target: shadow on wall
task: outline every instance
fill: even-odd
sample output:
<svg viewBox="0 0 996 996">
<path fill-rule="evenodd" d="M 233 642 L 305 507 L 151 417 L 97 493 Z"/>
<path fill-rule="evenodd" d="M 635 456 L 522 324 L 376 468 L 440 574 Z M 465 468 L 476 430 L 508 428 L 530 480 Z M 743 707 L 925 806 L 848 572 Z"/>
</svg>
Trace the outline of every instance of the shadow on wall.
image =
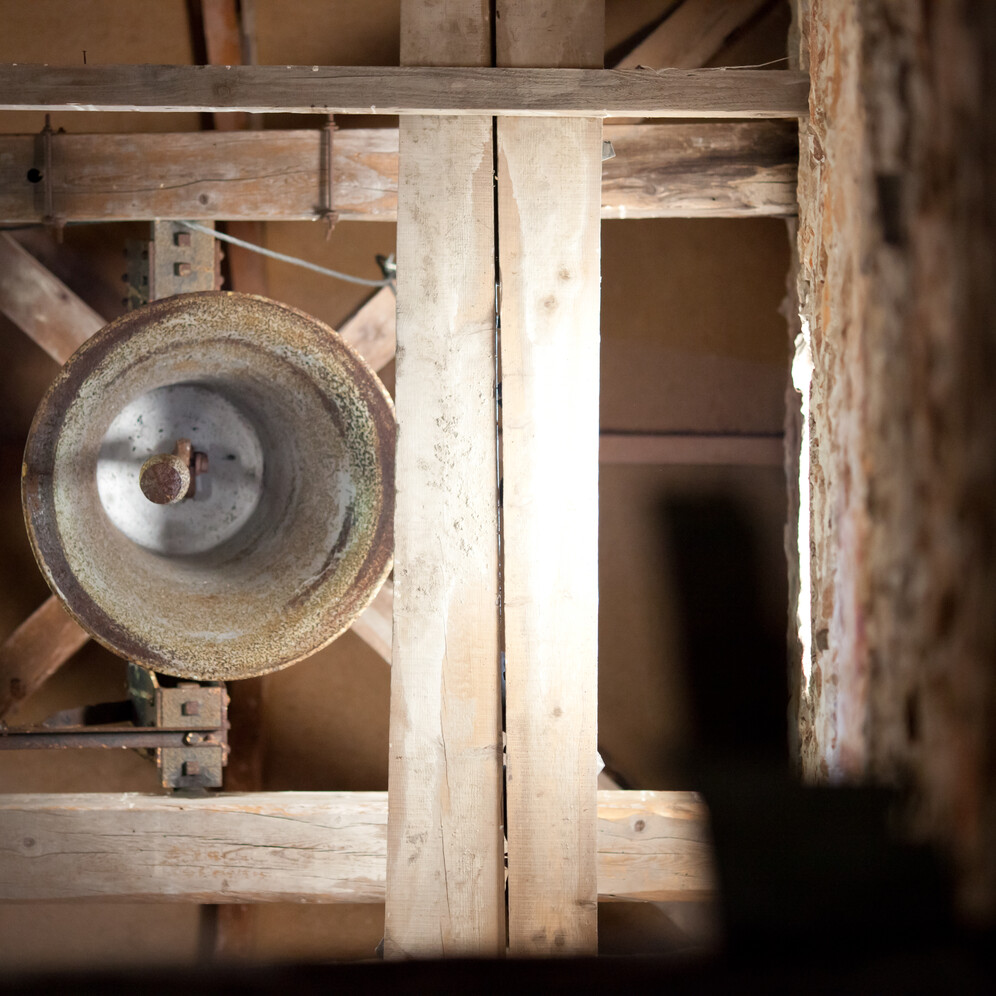
<svg viewBox="0 0 996 996">
<path fill-rule="evenodd" d="M 784 631 L 772 632 L 760 605 L 762 578 L 754 529 L 746 510 L 729 496 L 668 498 L 662 506 L 663 536 L 678 598 L 693 731 L 682 766 L 687 786 L 701 791 L 709 804 L 720 888 L 722 926 L 727 954 L 763 960 L 783 951 L 826 951 L 836 944 L 855 958 L 874 958 L 946 942 L 953 934 L 950 875 L 934 853 L 914 844 L 897 832 L 906 798 L 879 787 L 808 787 L 798 783 L 788 762 L 788 670 Z"/>
</svg>

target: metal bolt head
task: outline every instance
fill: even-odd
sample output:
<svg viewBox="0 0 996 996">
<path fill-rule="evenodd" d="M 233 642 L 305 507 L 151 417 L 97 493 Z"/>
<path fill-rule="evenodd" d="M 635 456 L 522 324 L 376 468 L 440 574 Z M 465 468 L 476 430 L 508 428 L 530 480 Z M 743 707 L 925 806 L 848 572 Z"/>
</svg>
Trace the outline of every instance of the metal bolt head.
<svg viewBox="0 0 996 996">
<path fill-rule="evenodd" d="M 191 246 L 191 233 L 187 232 L 177 232 L 174 236 L 174 242 L 177 247 L 188 248 Z"/>
<path fill-rule="evenodd" d="M 195 717 L 200 715 L 200 703 L 195 700 L 183 702 L 181 708 L 182 715 Z"/>
<path fill-rule="evenodd" d="M 199 776 L 201 772 L 201 768 L 199 762 L 195 761 L 183 761 L 182 774 L 187 777 Z"/>
<path fill-rule="evenodd" d="M 174 263 L 174 272 L 176 276 L 184 277 L 192 275 L 192 264 L 186 262 Z"/>
<path fill-rule="evenodd" d="M 153 503 L 164 505 L 177 503 L 187 495 L 191 485 L 191 475 L 188 462 L 173 454 L 157 454 L 147 459 L 140 470 L 139 481 L 142 492 Z"/>
</svg>

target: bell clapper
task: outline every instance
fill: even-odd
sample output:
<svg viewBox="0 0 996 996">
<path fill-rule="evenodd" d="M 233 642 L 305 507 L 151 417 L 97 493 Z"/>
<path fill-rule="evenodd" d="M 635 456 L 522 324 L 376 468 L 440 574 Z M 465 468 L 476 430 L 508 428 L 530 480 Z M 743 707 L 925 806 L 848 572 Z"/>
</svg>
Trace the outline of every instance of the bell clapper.
<svg viewBox="0 0 996 996">
<path fill-rule="evenodd" d="M 156 454 L 147 459 L 140 470 L 139 483 L 143 494 L 153 503 L 163 505 L 173 504 L 195 496 L 197 476 L 210 470 L 207 453 L 193 450 L 191 440 L 182 438 L 177 440 L 173 454 Z"/>
</svg>

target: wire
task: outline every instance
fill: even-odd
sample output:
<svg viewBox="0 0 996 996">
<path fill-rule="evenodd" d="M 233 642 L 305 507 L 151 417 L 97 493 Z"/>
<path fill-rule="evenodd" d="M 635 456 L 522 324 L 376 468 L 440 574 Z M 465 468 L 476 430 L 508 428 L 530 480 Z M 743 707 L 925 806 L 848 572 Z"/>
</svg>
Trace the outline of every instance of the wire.
<svg viewBox="0 0 996 996">
<path fill-rule="evenodd" d="M 265 248 L 192 221 L 182 221 L 178 223 L 191 230 L 210 235 L 217 239 L 261 254 L 268 257 L 302 267 L 326 276 L 356 284 L 373 287 L 382 287 L 393 286 L 393 279 L 388 277 L 380 280 L 375 280 L 358 277 L 320 266 L 309 261 Z"/>
</svg>

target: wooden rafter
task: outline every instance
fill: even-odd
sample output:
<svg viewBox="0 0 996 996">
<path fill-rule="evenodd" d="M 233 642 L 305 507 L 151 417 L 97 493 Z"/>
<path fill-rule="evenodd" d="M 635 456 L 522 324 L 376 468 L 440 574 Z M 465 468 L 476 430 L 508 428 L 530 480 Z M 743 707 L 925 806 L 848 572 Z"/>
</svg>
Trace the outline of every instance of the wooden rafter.
<svg viewBox="0 0 996 996">
<path fill-rule="evenodd" d="M 105 320 L 75 294 L 7 233 L 0 233 L 0 311 L 61 365 L 88 338 L 105 324 Z"/>
<path fill-rule="evenodd" d="M 252 902 L 379 903 L 385 900 L 388 805 L 387 792 L 222 794 L 201 798 L 123 794 L 0 795 L 0 901 L 79 900 L 233 903 Z M 598 892 L 601 900 L 696 901 L 714 898 L 716 885 L 706 806 L 693 792 L 602 791 L 598 793 Z"/>
<path fill-rule="evenodd" d="M 513 955 L 595 955 L 597 950 L 596 825 L 598 437 L 601 119 L 500 117 L 497 122 L 498 241 L 501 284 L 503 618 L 505 633 L 509 951 Z M 601 65 L 604 41 L 604 4 L 599 0 L 575 3 L 570 19 L 556 16 L 564 9 L 558 0 L 497 0 L 497 60 L 502 66 Z"/>
<path fill-rule="evenodd" d="M 244 46 L 245 33 L 237 0 L 200 0 L 205 46 L 208 62 L 213 65 L 242 65 L 244 47 L 255 49 L 253 44 Z M 226 251 L 231 288 L 236 291 L 268 296 L 268 279 L 265 257 L 237 245 L 229 245 Z M 263 244 L 265 240 L 264 227 L 259 219 L 228 220 L 226 230 L 228 234 L 254 244 Z M 213 124 L 216 131 L 239 131 L 248 127 L 255 119 L 244 113 L 222 113 L 213 115 Z M 172 214 L 168 217 L 190 217 L 186 215 Z"/>
<path fill-rule="evenodd" d="M 616 64 L 616 68 L 635 68 L 639 66 L 681 68 L 689 69 L 702 67 L 721 49 L 727 38 L 741 27 L 764 7 L 771 4 L 771 0 L 684 0 L 638 45 Z"/>
<path fill-rule="evenodd" d="M 808 114 L 808 75 L 789 70 L 621 70 L 445 67 L 121 66 L 62 67 L 31 65 L 0 65 L 0 110 L 167 111 L 436 115 L 487 115 L 607 117 L 794 118 Z"/>
<path fill-rule="evenodd" d="M 154 133 L 92 135 L 60 134 L 52 139 L 53 198 L 60 216 L 69 221 L 145 220 L 155 217 L 213 220 L 316 220 L 322 215 L 322 132 L 304 129 L 291 131 Z M 601 213 L 603 218 L 785 216 L 796 212 L 797 129 L 792 123 L 767 120 L 606 126 L 604 137 L 612 143 L 616 156 L 603 164 Z M 341 220 L 394 220 L 397 216 L 397 128 L 344 129 L 336 133 L 334 144 L 334 203 Z M 0 221 L 10 224 L 40 222 L 44 213 L 36 185 L 26 179 L 36 160 L 34 135 L 0 136 Z"/>
<path fill-rule="evenodd" d="M 494 411 L 495 348 L 492 120 L 484 116 L 404 118 L 400 125 L 398 257 L 409 264 L 398 270 L 396 401 L 398 421 L 394 616 L 389 747 L 389 812 L 384 950 L 386 957 L 499 956 L 505 951 L 504 852 L 502 830 L 501 686 L 497 598 L 497 494 Z M 408 0 L 402 6 L 402 62 L 485 64 L 491 59 L 488 0 L 457 0 L 441 6 Z"/>
<path fill-rule="evenodd" d="M 20 703 L 34 692 L 90 639 L 89 635 L 67 613 L 58 599 L 53 594 L 0 645 L 0 720 L 15 710 Z"/>
</svg>

